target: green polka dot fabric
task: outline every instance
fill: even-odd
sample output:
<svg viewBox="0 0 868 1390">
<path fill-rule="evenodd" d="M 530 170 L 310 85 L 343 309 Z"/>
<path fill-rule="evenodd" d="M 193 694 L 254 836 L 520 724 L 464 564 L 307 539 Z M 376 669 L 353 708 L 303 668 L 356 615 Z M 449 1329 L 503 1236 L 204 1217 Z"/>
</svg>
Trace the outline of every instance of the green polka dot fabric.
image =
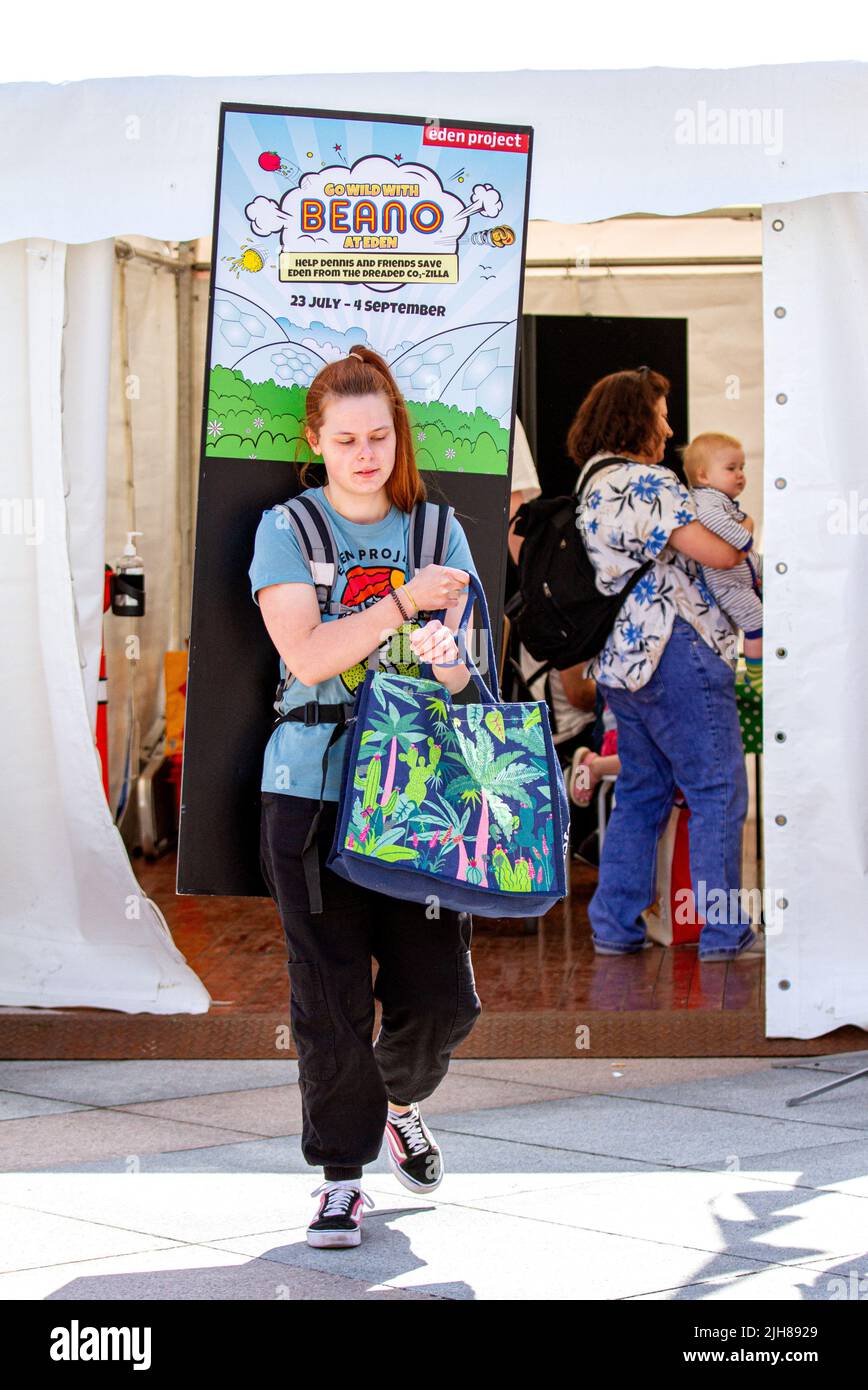
<svg viewBox="0 0 868 1390">
<path fill-rule="evenodd" d="M 762 698 L 756 691 L 738 679 L 735 688 L 743 742 L 745 753 L 761 754 L 763 750 Z"/>
</svg>

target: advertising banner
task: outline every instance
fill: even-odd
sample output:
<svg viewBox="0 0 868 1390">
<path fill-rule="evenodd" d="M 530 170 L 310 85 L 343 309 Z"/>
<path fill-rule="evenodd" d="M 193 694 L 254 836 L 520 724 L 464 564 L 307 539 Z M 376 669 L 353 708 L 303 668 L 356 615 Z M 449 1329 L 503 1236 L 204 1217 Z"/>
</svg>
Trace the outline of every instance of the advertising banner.
<svg viewBox="0 0 868 1390">
<path fill-rule="evenodd" d="M 291 459 L 301 432 L 306 387 L 323 366 L 358 342 L 372 347 L 388 360 L 411 410 L 419 469 L 470 474 L 507 474 L 524 244 L 530 133 L 422 120 L 244 108 L 225 110 L 209 348 L 210 371 L 205 449 L 212 457 Z"/>
<path fill-rule="evenodd" d="M 486 593 L 496 641 L 500 625 L 506 557 L 505 541 L 532 140 L 528 126 L 494 126 L 483 122 L 224 104 L 221 109 L 208 326 L 177 892 L 264 894 L 258 861 L 258 796 L 263 750 L 271 725 L 277 657 L 250 596 L 247 572 L 261 511 L 299 491 L 295 465 L 313 457 L 302 432 L 307 389 L 320 369 L 361 343 L 385 357 L 408 404 L 416 460 L 431 499 L 449 502 L 462 522 Z"/>
</svg>

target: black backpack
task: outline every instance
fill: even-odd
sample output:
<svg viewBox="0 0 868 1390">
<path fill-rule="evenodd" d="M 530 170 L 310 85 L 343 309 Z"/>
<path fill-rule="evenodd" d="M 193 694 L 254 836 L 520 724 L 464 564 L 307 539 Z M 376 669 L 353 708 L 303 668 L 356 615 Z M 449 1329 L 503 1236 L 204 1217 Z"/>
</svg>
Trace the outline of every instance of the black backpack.
<svg viewBox="0 0 868 1390">
<path fill-rule="evenodd" d="M 655 562 L 650 559 L 637 569 L 619 593 L 605 596 L 596 586 L 596 572 L 575 519 L 579 502 L 591 478 L 620 459 L 610 457 L 591 466 L 584 475 L 580 489 L 576 494 L 554 498 L 536 498 L 519 506 L 510 524 L 517 534 L 525 537 L 519 555 L 519 591 L 509 600 L 504 609 L 524 646 L 536 660 L 544 663 L 530 678 L 534 681 L 543 671 L 564 669 L 590 660 L 601 651 L 611 632 L 618 613 L 631 590 Z"/>
</svg>

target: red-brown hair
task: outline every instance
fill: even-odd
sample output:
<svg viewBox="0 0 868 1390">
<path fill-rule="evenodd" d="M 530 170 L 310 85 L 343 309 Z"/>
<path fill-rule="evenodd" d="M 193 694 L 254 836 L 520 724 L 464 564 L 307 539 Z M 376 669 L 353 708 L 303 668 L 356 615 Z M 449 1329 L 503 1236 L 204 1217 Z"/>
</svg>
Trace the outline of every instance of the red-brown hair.
<svg viewBox="0 0 868 1390">
<path fill-rule="evenodd" d="M 332 397 L 359 397 L 374 394 L 385 394 L 390 406 L 396 437 L 395 465 L 384 486 L 391 501 L 402 512 L 410 512 L 415 504 L 427 499 L 427 490 L 416 466 L 406 402 L 385 360 L 370 348 L 355 343 L 350 350 L 350 356 L 328 364 L 320 370 L 308 389 L 304 424 L 315 436 L 319 436 L 328 399 Z M 311 458 L 300 467 L 299 476 L 302 485 L 308 486 L 306 474 L 314 462 Z"/>
<path fill-rule="evenodd" d="M 567 435 L 567 449 L 570 456 L 580 469 L 596 452 L 643 454 L 652 449 L 659 439 L 657 404 L 661 396 L 667 396 L 672 386 L 667 378 L 647 367 L 610 374 L 595 383 L 582 402 Z"/>
</svg>

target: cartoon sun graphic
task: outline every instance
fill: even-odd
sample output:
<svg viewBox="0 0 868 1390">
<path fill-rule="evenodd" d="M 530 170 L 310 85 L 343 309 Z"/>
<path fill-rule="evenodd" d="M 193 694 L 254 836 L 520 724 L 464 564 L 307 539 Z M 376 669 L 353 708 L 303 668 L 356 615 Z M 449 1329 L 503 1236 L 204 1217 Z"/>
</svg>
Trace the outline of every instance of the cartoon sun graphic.
<svg viewBox="0 0 868 1390">
<path fill-rule="evenodd" d="M 222 256 L 223 260 L 228 262 L 237 280 L 241 270 L 251 273 L 259 272 L 268 264 L 262 253 L 256 248 L 245 242 L 240 245 L 240 254 L 234 257 L 230 256 Z"/>
</svg>

